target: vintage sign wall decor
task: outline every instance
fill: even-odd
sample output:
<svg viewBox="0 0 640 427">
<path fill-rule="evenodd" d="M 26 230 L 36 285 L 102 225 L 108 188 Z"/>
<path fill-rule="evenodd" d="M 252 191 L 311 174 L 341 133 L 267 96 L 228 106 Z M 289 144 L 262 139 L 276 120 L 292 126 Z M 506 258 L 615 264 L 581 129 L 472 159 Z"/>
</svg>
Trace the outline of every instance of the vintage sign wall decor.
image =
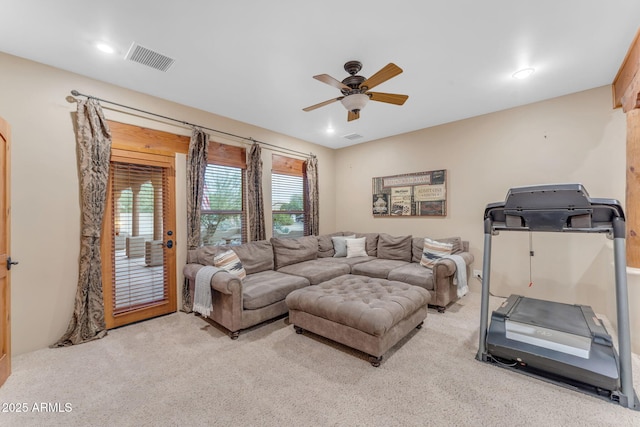
<svg viewBox="0 0 640 427">
<path fill-rule="evenodd" d="M 382 177 L 374 177 L 372 185 L 373 190 L 372 205 L 372 212 L 375 217 L 406 216 L 446 216 L 446 170 L 429 171 Z"/>
</svg>

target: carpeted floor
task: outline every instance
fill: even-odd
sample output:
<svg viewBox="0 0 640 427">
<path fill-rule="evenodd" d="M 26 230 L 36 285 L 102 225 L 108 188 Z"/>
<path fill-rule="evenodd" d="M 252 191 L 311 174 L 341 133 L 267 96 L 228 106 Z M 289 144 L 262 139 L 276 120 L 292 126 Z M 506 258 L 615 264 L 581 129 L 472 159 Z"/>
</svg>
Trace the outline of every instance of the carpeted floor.
<svg viewBox="0 0 640 427">
<path fill-rule="evenodd" d="M 386 354 L 380 368 L 372 368 L 365 355 L 308 333 L 297 335 L 285 317 L 244 332 L 237 341 L 229 340 L 224 331 L 192 315 L 178 313 L 111 331 L 105 339 L 70 348 L 44 349 L 13 358 L 13 374 L 0 390 L 0 425 L 15 426 L 308 426 L 579 426 L 596 424 L 602 426 L 640 426 L 640 413 L 608 402 L 475 360 L 478 340 L 479 294 L 472 292 L 442 314 L 430 310 L 423 329 L 415 331 Z M 633 355 L 634 387 L 640 391 L 640 356 Z M 492 299 L 494 308 L 501 301 Z M 14 412 L 23 407 L 27 412 Z"/>
</svg>

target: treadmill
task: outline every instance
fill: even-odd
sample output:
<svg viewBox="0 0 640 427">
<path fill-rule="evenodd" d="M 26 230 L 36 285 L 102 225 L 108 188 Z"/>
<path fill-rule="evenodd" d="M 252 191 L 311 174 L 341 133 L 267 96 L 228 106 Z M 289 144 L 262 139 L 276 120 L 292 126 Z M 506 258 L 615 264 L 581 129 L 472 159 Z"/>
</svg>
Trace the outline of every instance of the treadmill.
<svg viewBox="0 0 640 427">
<path fill-rule="evenodd" d="M 615 199 L 590 198 L 582 184 L 556 184 L 512 188 L 508 191 L 505 201 L 487 204 L 484 214 L 484 248 L 479 346 L 475 359 L 510 369 L 601 398 L 631 409 L 640 410 L 639 401 L 633 388 L 626 271 L 625 218 L 621 204 Z M 605 327 L 589 306 L 567 304 L 513 295 L 509 296 L 499 308 L 492 312 L 489 326 L 490 273 L 492 237 L 501 231 L 604 233 L 614 241 L 614 254 L 619 356 Z"/>
</svg>

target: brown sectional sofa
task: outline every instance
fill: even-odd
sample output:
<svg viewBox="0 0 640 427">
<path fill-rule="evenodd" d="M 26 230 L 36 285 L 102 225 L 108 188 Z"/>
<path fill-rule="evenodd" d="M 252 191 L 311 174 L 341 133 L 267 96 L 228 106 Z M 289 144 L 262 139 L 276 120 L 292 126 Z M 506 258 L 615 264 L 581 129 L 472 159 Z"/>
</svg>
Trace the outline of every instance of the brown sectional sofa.
<svg viewBox="0 0 640 427">
<path fill-rule="evenodd" d="M 189 281 L 192 296 L 194 290 L 197 271 L 206 265 L 214 265 L 214 256 L 231 248 L 237 255 L 248 275 L 242 280 L 227 271 L 215 274 L 211 280 L 213 310 L 209 318 L 230 331 L 231 338 L 236 339 L 241 330 L 287 313 L 286 296 L 295 289 L 322 283 L 345 274 L 354 274 L 403 282 L 425 288 L 431 296 L 430 303 L 443 313 L 447 305 L 458 299 L 456 286 L 453 281 L 457 265 L 450 259 L 439 259 L 431 270 L 420 265 L 425 237 L 393 236 L 383 233 L 366 233 L 340 232 L 319 236 L 307 236 L 295 239 L 279 238 L 242 244 L 237 246 L 206 246 L 189 251 L 187 264 L 184 268 L 185 279 Z M 335 252 L 332 236 L 353 236 L 366 238 L 366 256 L 350 257 L 334 257 Z M 464 258 L 467 266 L 467 277 L 470 278 L 470 266 L 474 258 L 468 251 L 468 242 L 455 237 L 436 240 L 453 244 L 454 253 Z"/>
</svg>

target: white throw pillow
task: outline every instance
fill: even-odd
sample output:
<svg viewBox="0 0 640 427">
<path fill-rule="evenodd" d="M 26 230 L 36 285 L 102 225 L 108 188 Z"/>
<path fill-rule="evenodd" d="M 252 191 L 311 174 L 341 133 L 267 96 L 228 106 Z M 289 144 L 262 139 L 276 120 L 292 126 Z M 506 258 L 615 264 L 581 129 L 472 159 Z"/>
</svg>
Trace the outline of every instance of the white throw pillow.
<svg viewBox="0 0 640 427">
<path fill-rule="evenodd" d="M 351 238 L 345 239 L 347 248 L 347 253 L 346 257 L 348 258 L 357 257 L 368 256 L 366 249 L 366 236 L 361 238 Z"/>
<path fill-rule="evenodd" d="M 437 261 L 441 258 L 446 255 L 450 255 L 453 250 L 453 244 L 440 242 L 426 238 L 424 240 L 424 246 L 420 264 L 425 267 L 432 268 Z"/>
<path fill-rule="evenodd" d="M 246 271 L 243 266 L 239 258 L 236 253 L 232 250 L 228 250 L 219 254 L 214 257 L 214 266 L 218 268 L 224 269 L 230 273 L 235 275 L 242 279 L 246 276 Z"/>
<path fill-rule="evenodd" d="M 333 236 L 332 238 L 335 254 L 332 256 L 337 257 L 347 257 L 347 252 L 346 239 L 351 238 L 355 238 L 355 235 L 348 236 Z"/>
</svg>

